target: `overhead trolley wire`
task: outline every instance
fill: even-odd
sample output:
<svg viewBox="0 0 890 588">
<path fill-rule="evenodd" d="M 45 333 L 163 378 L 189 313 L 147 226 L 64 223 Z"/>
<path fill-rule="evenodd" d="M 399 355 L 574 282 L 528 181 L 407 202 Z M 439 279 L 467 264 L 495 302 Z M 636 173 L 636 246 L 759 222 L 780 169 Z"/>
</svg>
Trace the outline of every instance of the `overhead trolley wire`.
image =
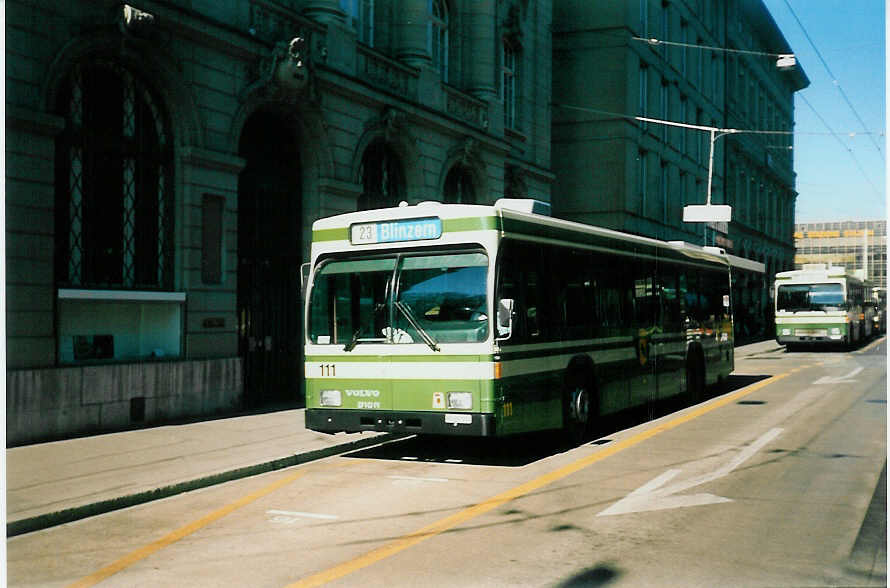
<svg viewBox="0 0 890 588">
<path fill-rule="evenodd" d="M 827 72 L 831 78 L 833 83 L 838 89 L 842 97 L 864 129 L 868 130 L 865 122 L 859 114 L 841 85 L 839 81 L 831 70 L 826 61 L 810 36 L 803 24 L 790 4 L 789 0 L 784 0 L 785 4 L 800 27 L 804 35 L 812 47 Z M 870 133 L 869 135 L 871 141 L 883 159 L 884 154 L 878 143 Z"/>
<path fill-rule="evenodd" d="M 825 119 L 813 106 L 802 93 L 798 95 L 830 132 L 830 133 L 841 145 L 849 154 L 858 168 L 862 176 L 872 188 L 876 195 L 880 197 L 880 192 L 868 175 L 851 148 L 840 138 L 839 134 L 834 131 Z"/>
</svg>

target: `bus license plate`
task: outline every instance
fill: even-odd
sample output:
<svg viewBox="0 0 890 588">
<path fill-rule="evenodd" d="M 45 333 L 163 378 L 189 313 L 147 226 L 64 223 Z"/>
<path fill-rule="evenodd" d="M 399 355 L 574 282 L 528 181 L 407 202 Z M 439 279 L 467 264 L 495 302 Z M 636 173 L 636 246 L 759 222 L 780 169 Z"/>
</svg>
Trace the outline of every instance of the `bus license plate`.
<svg viewBox="0 0 890 588">
<path fill-rule="evenodd" d="M 465 414 L 445 413 L 445 422 L 448 424 L 472 424 L 472 414 Z"/>
</svg>

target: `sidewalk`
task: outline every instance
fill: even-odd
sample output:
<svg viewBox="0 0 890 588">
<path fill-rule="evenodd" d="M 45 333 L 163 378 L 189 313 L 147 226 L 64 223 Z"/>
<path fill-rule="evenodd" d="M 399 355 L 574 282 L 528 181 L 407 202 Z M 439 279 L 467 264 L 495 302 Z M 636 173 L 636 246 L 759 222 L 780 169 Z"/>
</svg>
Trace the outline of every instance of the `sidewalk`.
<svg viewBox="0 0 890 588">
<path fill-rule="evenodd" d="M 323 434 L 305 429 L 304 408 L 99 435 L 6 449 L 7 515 L 7 536 L 29 532 L 223 482 L 271 471 L 382 442 L 394 437 L 388 433 Z"/>
<path fill-rule="evenodd" d="M 384 433 L 364 433 L 327 435 L 307 430 L 304 423 L 305 409 L 299 409 L 135 430 L 12 448 L 6 450 L 7 514 L 7 536 L 29 532 L 223 482 L 287 467 L 391 439 L 392 435 Z M 736 357 L 782 350 L 774 340 L 736 347 Z"/>
</svg>

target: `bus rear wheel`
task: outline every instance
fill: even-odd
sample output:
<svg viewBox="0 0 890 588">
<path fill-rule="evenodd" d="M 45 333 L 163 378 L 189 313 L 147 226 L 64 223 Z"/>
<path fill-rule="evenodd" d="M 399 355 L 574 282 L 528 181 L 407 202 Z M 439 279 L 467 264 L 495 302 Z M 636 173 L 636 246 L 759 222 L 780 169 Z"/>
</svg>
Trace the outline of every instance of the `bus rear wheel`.
<svg viewBox="0 0 890 588">
<path fill-rule="evenodd" d="M 594 404 L 591 381 L 579 375 L 575 375 L 568 380 L 563 400 L 563 432 L 567 440 L 574 445 L 580 444 L 588 438 L 591 432 L 591 424 Z"/>
</svg>

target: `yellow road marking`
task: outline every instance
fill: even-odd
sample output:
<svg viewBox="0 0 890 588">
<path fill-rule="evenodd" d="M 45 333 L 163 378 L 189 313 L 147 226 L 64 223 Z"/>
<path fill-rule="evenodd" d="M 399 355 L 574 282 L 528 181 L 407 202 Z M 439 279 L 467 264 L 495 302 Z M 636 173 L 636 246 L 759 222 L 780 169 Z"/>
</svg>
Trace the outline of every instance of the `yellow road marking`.
<svg viewBox="0 0 890 588">
<path fill-rule="evenodd" d="M 319 586 L 335 580 L 378 562 L 494 509 L 510 501 L 524 496 L 657 435 L 677 427 L 760 389 L 810 366 L 804 365 L 785 373 L 776 375 L 697 408 L 679 417 L 637 434 L 622 441 L 606 446 L 601 450 L 454 514 L 419 529 L 361 556 L 290 584 L 287 588 L 306 588 Z"/>
<path fill-rule="evenodd" d="M 132 552 L 92 574 L 70 585 L 69 588 L 85 588 L 96 584 L 160 550 L 203 528 L 238 509 L 247 505 L 269 494 L 294 481 L 305 474 L 307 470 L 303 469 L 279 479 L 275 482 L 184 526 L 145 546 Z"/>
</svg>

